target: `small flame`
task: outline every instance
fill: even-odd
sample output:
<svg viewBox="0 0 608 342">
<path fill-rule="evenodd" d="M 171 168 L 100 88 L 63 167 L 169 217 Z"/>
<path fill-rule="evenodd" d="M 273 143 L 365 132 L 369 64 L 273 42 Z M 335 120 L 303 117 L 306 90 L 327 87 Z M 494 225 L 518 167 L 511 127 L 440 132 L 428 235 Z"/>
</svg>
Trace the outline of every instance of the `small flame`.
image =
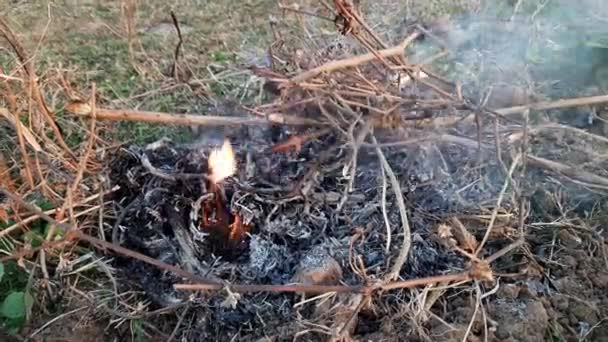
<svg viewBox="0 0 608 342">
<path fill-rule="evenodd" d="M 208 159 L 208 164 L 210 173 L 209 178 L 214 184 L 217 184 L 226 178 L 235 174 L 236 170 L 236 159 L 230 142 L 226 139 L 221 148 L 217 148 L 212 151 Z"/>
</svg>

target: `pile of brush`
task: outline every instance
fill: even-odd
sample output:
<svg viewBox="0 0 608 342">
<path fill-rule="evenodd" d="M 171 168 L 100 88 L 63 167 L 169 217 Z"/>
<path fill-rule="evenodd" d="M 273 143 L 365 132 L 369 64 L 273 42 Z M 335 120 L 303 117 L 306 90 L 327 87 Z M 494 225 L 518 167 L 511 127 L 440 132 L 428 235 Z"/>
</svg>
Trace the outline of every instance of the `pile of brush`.
<svg viewBox="0 0 608 342">
<path fill-rule="evenodd" d="M 608 145 L 608 137 L 552 120 L 553 111 L 584 107 L 595 110 L 608 100 L 608 95 L 531 103 L 534 97 L 515 86 L 496 87 L 487 91 L 464 86 L 435 70 L 452 52 L 453 45 L 445 41 L 445 23 L 408 25 L 399 44 L 391 46 L 366 22 L 357 5 L 346 0 L 335 0 L 332 7 L 324 3 L 317 16 L 331 12 L 331 26 L 315 28 L 339 33 L 341 42 L 321 49 L 306 25 L 289 40 L 273 23 L 275 40 L 268 50 L 266 66 L 250 66 L 251 76 L 264 79 L 265 102 L 243 108 L 250 116 L 203 116 L 98 108 L 93 85 L 91 98 L 72 101 L 65 107 L 70 113 L 90 119 L 82 150 L 69 150 L 27 54 L 9 27 L 0 20 L 0 32 L 8 39 L 20 61 L 15 77 L 1 88 L 7 99 L 0 108 L 0 117 L 8 124 L 16 156 L 0 160 L 0 219 L 11 223 L 0 235 L 14 240 L 14 248 L 2 261 L 12 259 L 41 267 L 43 279 L 67 276 L 87 258 L 75 258 L 75 247 L 87 244 L 113 257 L 114 274 L 126 282 L 112 282 L 115 292 L 129 293 L 135 283 L 159 307 L 187 307 L 177 326 L 187 313 L 193 328 L 181 335 L 185 338 L 227 340 L 234 337 L 251 340 L 310 334 L 332 340 L 374 339 L 408 329 L 412 334 L 461 340 L 497 337 L 496 328 L 474 322 L 485 299 L 499 290 L 496 275 L 540 277 L 533 251 L 546 243 L 529 232 L 547 218 L 547 207 L 564 215 L 562 203 L 547 195 L 568 191 L 567 204 L 577 203 L 590 212 L 608 186 L 608 160 L 600 150 Z M 102 120 L 127 120 L 200 126 L 210 132 L 230 125 L 219 146 L 203 143 L 185 145 L 163 139 L 147 146 L 111 147 L 96 134 Z M 20 229 L 41 218 L 51 223 L 43 241 L 35 247 L 12 236 Z M 460 307 L 473 307 L 469 324 L 449 316 Z M 46 212 L 27 202 L 46 197 L 56 206 Z M 301 24 L 311 11 L 281 5 L 284 11 L 294 13 Z M 435 46 L 430 54 L 418 53 L 415 45 L 424 40 Z M 508 322 L 511 317 L 496 308 L 495 320 Z M 538 308 L 540 300 L 525 298 L 526 308 Z M 61 261 L 49 272 L 49 255 Z M 62 86 L 69 95 L 72 88 L 63 79 Z M 108 176 L 98 170 L 108 164 Z M 433 316 L 442 324 L 430 324 Z M 443 301 L 443 309 L 432 308 Z"/>
</svg>

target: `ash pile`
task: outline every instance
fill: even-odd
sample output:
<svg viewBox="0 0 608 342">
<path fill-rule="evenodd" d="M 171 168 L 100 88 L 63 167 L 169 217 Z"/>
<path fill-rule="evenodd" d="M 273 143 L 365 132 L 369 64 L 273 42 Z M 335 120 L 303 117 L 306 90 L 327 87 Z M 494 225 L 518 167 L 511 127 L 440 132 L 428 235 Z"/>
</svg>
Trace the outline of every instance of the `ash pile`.
<svg viewBox="0 0 608 342">
<path fill-rule="evenodd" d="M 401 42 L 392 47 L 377 38 L 354 8 L 343 1 L 335 1 L 340 32 L 352 40 L 320 50 L 305 59 L 296 47 L 274 44 L 268 55 L 269 64 L 250 67 L 252 74 L 265 80 L 266 101 L 249 110 L 249 115 L 261 115 L 274 122 L 266 126 L 250 125 L 222 130 L 205 128 L 200 139 L 191 144 L 177 144 L 165 139 L 149 145 L 124 147 L 115 155 L 111 166 L 115 185 L 121 185 L 114 200 L 120 205 L 112 233 L 113 242 L 196 274 L 201 279 L 225 285 L 222 291 L 196 293 L 176 290 L 174 286 L 186 280 L 133 259 L 117 260 L 118 268 L 159 306 L 191 301 L 191 328 L 182 334 L 184 338 L 224 340 L 273 338 L 279 340 L 307 334 L 312 339 L 378 338 L 402 331 L 436 340 L 461 340 L 467 336 L 501 338 L 499 329 L 478 323 L 471 323 L 448 319 L 449 312 L 470 306 L 466 295 L 458 295 L 463 285 L 431 280 L 427 285 L 447 287 L 421 299 L 426 293 L 398 289 L 398 281 L 465 272 L 474 263 L 498 252 L 491 273 L 517 275 L 520 282 L 530 274 L 531 252 L 546 254 L 546 245 L 535 231 L 522 252 L 501 254 L 500 250 L 526 238 L 536 222 L 548 220 L 559 208 L 549 194 L 564 192 L 563 203 L 571 204 L 579 213 L 588 212 L 602 199 L 602 192 L 608 188 L 606 159 L 593 159 L 608 142 L 607 138 L 558 122 L 550 114 L 538 122 L 529 108 L 516 106 L 527 102 L 511 87 L 507 108 L 489 108 L 491 94 L 475 88 L 464 88 L 432 71 L 430 64 L 445 57 L 445 45 L 413 62 L 404 57 L 411 45 L 433 36 L 422 26 L 408 27 Z M 370 294 L 329 292 L 318 296 L 271 291 L 240 294 L 230 289 L 232 285 L 366 286 L 397 290 Z M 444 312 L 436 317 L 453 329 L 446 331 L 445 325 L 431 323 L 426 313 L 444 292 L 449 290 L 458 300 L 444 302 Z M 496 299 L 493 323 L 512 319 Z M 539 278 L 531 285 L 537 292 L 548 291 L 547 279 Z M 539 302 L 525 297 L 526 308 L 537 308 Z M 586 167 L 583 171 L 559 160 L 569 160 Z"/>
<path fill-rule="evenodd" d="M 214 151 L 226 151 L 226 146 L 177 145 L 169 141 L 162 141 L 143 147 L 131 146 L 117 155 L 114 167 L 119 193 L 121 210 L 112 235 L 121 245 L 190 271 L 204 278 L 244 284 L 355 284 L 382 279 L 391 269 L 391 263 L 402 249 L 403 229 L 396 198 L 372 146 L 362 146 L 357 161 L 356 176 L 352 182 L 345 174 L 345 167 L 352 158 L 351 148 L 329 133 L 304 144 L 299 151 L 283 150 L 290 137 L 307 134 L 293 132 L 287 127 L 246 127 L 226 136 L 235 159 L 234 174 L 214 184 L 210 179 L 209 157 Z M 410 211 L 409 224 L 412 228 L 411 247 L 408 261 L 398 275 L 406 279 L 429 276 L 464 268 L 465 260 L 452 250 L 441 248 L 429 238 L 438 222 L 453 213 L 477 210 L 472 203 L 483 195 L 489 200 L 497 194 L 474 187 L 465 188 L 475 175 L 460 172 L 458 165 L 475 165 L 477 151 L 455 146 L 445 155 L 437 146 L 423 146 L 413 148 L 387 148 L 384 152 L 397 178 Z M 204 300 L 206 310 L 210 311 L 208 333 L 252 329 L 266 320 L 261 314 L 290 321 L 297 319 L 293 305 L 300 300 L 292 295 L 260 295 L 242 297 L 235 309 L 223 306 L 226 295 L 221 294 Z M 159 305 L 165 306 L 188 299 L 189 293 L 177 292 L 171 286 L 180 279 L 137 261 L 126 259 L 121 267 Z M 358 271 L 350 267 L 357 264 L 365 268 Z M 388 241 L 387 222 L 392 236 Z"/>
</svg>

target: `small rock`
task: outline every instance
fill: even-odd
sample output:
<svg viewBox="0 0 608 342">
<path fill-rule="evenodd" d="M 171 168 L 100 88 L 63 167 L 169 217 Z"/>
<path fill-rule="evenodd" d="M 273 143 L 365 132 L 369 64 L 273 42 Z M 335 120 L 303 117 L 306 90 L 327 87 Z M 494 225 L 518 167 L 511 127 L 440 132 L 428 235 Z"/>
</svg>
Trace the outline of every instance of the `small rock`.
<svg viewBox="0 0 608 342">
<path fill-rule="evenodd" d="M 518 341 L 536 341 L 540 342 L 544 341 L 544 335 L 549 326 L 549 316 L 543 305 L 540 301 L 532 300 L 522 302 L 504 301 L 496 301 L 489 311 L 492 318 L 498 322 L 496 336 L 502 341 L 511 338 Z"/>
<path fill-rule="evenodd" d="M 294 282 L 306 285 L 330 285 L 337 284 L 342 277 L 342 270 L 340 264 L 323 249 L 321 248 L 315 248 L 305 255 L 301 261 L 293 278 Z"/>
<path fill-rule="evenodd" d="M 537 298 L 539 297 L 539 293 L 543 293 L 546 292 L 545 287 L 542 282 L 537 280 L 532 279 L 528 281 L 527 281 L 525 285 L 521 290 L 520 296 L 523 295 L 528 296 L 532 298 Z"/>
</svg>

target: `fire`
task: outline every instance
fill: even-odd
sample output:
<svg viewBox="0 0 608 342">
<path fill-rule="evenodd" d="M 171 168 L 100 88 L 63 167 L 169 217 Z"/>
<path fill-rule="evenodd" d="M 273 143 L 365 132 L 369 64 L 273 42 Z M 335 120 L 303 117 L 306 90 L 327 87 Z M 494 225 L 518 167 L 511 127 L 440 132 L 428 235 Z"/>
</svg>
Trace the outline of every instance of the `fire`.
<svg viewBox="0 0 608 342">
<path fill-rule="evenodd" d="M 212 151 L 208 159 L 209 173 L 209 179 L 213 184 L 217 184 L 223 180 L 235 174 L 236 170 L 236 160 L 230 141 L 226 138 L 221 148 L 217 148 Z"/>
</svg>

